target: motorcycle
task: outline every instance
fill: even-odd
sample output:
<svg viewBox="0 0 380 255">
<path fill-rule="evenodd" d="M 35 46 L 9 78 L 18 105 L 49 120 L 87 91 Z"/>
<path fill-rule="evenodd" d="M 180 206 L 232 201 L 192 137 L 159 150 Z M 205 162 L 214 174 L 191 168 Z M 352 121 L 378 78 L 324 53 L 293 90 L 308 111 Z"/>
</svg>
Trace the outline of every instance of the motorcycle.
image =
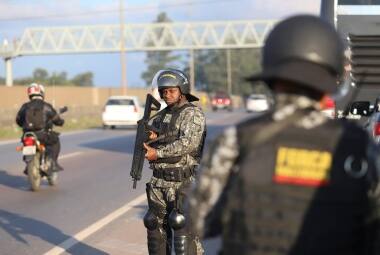
<svg viewBox="0 0 380 255">
<path fill-rule="evenodd" d="M 28 178 L 32 191 L 38 191 L 41 183 L 42 178 L 46 177 L 48 182 L 51 187 L 57 184 L 58 175 L 57 172 L 53 171 L 53 164 L 54 164 L 49 147 L 46 147 L 43 143 L 38 140 L 37 136 L 34 132 L 30 131 L 31 132 L 25 132 L 22 138 L 23 145 L 17 148 L 18 151 L 22 151 L 23 156 L 23 160 L 26 164 L 26 171 Z M 59 110 L 59 115 L 65 112 L 69 109 L 64 107 Z"/>
</svg>

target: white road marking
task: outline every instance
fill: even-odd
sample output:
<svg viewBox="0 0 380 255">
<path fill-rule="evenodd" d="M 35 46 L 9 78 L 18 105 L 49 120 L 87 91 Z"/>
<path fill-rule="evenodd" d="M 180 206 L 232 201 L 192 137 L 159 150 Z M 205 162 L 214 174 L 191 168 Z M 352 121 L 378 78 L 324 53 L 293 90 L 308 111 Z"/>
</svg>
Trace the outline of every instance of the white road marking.
<svg viewBox="0 0 380 255">
<path fill-rule="evenodd" d="M 63 155 L 58 158 L 60 159 L 64 159 L 80 155 L 81 154 L 83 154 L 83 152 L 77 151 L 79 152 L 75 152 Z"/>
<path fill-rule="evenodd" d="M 83 240 L 113 221 L 144 201 L 146 200 L 146 195 L 142 194 L 133 200 L 101 219 L 86 228 L 60 244 L 56 246 L 43 255 L 57 255 L 61 254 Z"/>
</svg>

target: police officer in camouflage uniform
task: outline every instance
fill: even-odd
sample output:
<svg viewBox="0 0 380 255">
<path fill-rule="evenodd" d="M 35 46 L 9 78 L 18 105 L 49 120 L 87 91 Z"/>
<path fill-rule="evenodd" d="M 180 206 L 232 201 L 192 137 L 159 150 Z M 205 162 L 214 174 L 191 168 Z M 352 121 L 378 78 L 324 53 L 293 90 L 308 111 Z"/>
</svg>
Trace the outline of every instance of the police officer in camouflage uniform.
<svg viewBox="0 0 380 255">
<path fill-rule="evenodd" d="M 144 144 L 147 158 L 153 171 L 153 177 L 146 187 L 149 209 L 144 218 L 144 224 L 147 229 L 148 245 L 149 254 L 153 255 L 171 254 L 172 228 L 174 232 L 174 249 L 176 254 L 202 254 L 202 248 L 198 239 L 189 229 L 187 222 L 187 217 L 184 213 L 183 204 L 188 186 L 193 182 L 196 168 L 199 163 L 206 133 L 204 115 L 200 108 L 190 102 L 199 100 L 198 98 L 190 94 L 190 84 L 185 74 L 179 70 L 169 69 L 160 72 L 157 78 L 158 89 L 161 97 L 168 106 L 160 111 L 153 120 L 153 126 L 158 132 L 151 132 L 150 138 L 165 137 L 151 146 Z"/>
<path fill-rule="evenodd" d="M 337 91 L 336 80 L 343 72 L 343 45 L 334 28 L 316 16 L 301 15 L 288 18 L 276 25 L 267 38 L 263 50 L 263 71 L 249 80 L 264 80 L 273 91 L 277 103 L 270 112 L 259 117 L 255 117 L 226 130 L 215 142 L 202 162 L 196 185 L 190 195 L 190 219 L 199 234 L 205 237 L 222 236 L 222 254 L 249 254 L 308 254 L 380 254 L 379 225 L 379 168 L 379 150 L 375 147 L 365 131 L 352 122 L 328 119 L 320 110 L 319 101 L 327 94 L 333 94 Z"/>
</svg>

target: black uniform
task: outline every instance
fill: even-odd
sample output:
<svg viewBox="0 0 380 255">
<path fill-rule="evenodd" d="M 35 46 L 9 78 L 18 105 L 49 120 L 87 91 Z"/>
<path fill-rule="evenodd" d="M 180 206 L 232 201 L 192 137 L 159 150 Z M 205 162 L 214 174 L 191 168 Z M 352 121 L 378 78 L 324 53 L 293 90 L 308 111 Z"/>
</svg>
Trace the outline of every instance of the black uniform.
<svg viewBox="0 0 380 255">
<path fill-rule="evenodd" d="M 41 99 L 32 99 L 32 100 L 22 105 L 22 106 L 17 114 L 16 122 L 19 126 L 23 128 L 23 132 L 32 131 L 36 134 L 39 140 L 46 145 L 48 149 L 50 149 L 51 153 L 53 159 L 54 159 L 56 163 L 59 155 L 60 149 L 59 133 L 52 131 L 53 125 L 61 126 L 64 124 L 64 120 L 60 118 L 59 114 L 55 110 L 52 105 L 46 102 Z M 31 107 L 43 107 L 43 116 L 44 128 L 39 130 L 30 129 L 26 124 L 25 118 L 26 110 Z"/>
<path fill-rule="evenodd" d="M 287 120 L 274 121 L 271 114 L 239 124 L 234 131 L 229 130 L 220 138 L 218 146 L 211 152 L 206 164 L 211 164 L 203 170 L 191 204 L 196 209 L 191 213 L 195 224 L 207 214 L 204 228 L 209 236 L 219 234 L 223 235 L 223 254 L 377 254 L 375 248 L 380 240 L 374 241 L 378 236 L 379 229 L 378 206 L 380 199 L 377 193 L 379 167 L 375 159 L 380 152 L 371 142 L 366 132 L 352 123 L 329 120 L 323 115 L 319 115 L 320 123 L 315 122 L 310 129 L 310 116 L 316 117 L 318 113 L 308 109 L 300 109 L 288 117 L 299 119 L 299 123 L 283 123 Z M 211 201 L 205 194 L 217 192 L 218 186 L 214 182 L 222 183 L 225 179 L 225 184 L 217 201 Z M 213 165 L 217 158 L 223 165 Z M 223 145 L 224 153 L 217 149 Z M 231 166 L 227 169 L 220 169 L 224 166 Z M 232 153 L 225 155 L 226 150 Z M 205 214 L 200 210 L 207 210 Z M 266 135 L 270 137 L 259 138 Z"/>
<path fill-rule="evenodd" d="M 318 100 L 326 93 L 334 93 L 336 89 L 335 79 L 342 73 L 343 61 L 343 47 L 338 35 L 331 26 L 316 17 L 308 16 L 296 16 L 279 23 L 268 36 L 264 49 L 262 73 L 249 79 L 264 80 L 274 91 L 276 106 L 272 111 L 258 118 L 251 119 L 227 129 L 216 141 L 206 156 L 201 168 L 198 181 L 190 197 L 190 213 L 192 224 L 200 235 L 209 236 L 222 235 L 222 254 L 293 254 L 380 254 L 379 223 L 380 195 L 379 190 L 380 152 L 370 139 L 367 133 L 355 124 L 344 121 L 331 120 L 319 110 Z"/>
</svg>

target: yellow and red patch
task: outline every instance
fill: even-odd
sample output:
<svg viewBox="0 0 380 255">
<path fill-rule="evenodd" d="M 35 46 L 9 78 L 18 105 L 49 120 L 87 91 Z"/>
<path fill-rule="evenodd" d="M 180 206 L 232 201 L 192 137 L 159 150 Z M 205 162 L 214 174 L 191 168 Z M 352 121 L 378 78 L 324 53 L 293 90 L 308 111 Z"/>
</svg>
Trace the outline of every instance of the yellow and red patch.
<svg viewBox="0 0 380 255">
<path fill-rule="evenodd" d="M 274 182 L 281 184 L 289 184 L 305 186 L 320 186 L 328 184 L 330 179 L 330 170 L 332 162 L 332 157 L 331 153 L 327 151 L 311 150 L 297 148 L 279 147 L 276 158 L 275 172 L 273 178 Z"/>
</svg>

